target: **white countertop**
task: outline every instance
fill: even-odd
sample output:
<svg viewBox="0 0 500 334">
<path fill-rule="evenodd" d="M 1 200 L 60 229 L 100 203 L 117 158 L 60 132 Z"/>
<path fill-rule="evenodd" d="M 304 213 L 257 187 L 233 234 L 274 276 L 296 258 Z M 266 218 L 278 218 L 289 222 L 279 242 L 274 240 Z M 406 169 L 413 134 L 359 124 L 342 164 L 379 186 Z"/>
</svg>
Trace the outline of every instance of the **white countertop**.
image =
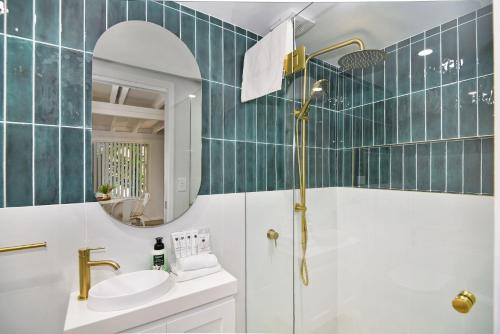
<svg viewBox="0 0 500 334">
<path fill-rule="evenodd" d="M 71 293 L 68 305 L 64 329 L 65 333 L 77 334 L 82 333 L 109 333 L 118 332 L 160 319 L 188 310 L 237 293 L 237 279 L 224 270 L 220 272 L 188 281 L 175 283 L 169 292 L 146 304 L 125 310 L 106 312 L 98 312 L 87 309 L 87 301 L 77 301 L 78 292 Z"/>
</svg>

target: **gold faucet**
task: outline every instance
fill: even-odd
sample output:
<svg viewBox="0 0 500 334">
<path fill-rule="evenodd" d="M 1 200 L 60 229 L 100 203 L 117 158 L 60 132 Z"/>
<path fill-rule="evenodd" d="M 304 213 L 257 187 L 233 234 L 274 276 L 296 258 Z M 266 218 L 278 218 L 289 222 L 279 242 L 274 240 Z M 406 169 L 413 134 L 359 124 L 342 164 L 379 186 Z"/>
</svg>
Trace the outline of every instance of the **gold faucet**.
<svg viewBox="0 0 500 334">
<path fill-rule="evenodd" d="M 98 248 L 83 248 L 78 250 L 79 256 L 79 273 L 80 293 L 78 297 L 79 300 L 88 300 L 88 293 L 91 285 L 91 281 L 90 268 L 94 266 L 103 266 L 105 265 L 110 266 L 117 270 L 121 267 L 117 262 L 110 260 L 90 261 L 90 252 L 94 250 L 101 250 L 105 248 L 100 247 Z"/>
</svg>

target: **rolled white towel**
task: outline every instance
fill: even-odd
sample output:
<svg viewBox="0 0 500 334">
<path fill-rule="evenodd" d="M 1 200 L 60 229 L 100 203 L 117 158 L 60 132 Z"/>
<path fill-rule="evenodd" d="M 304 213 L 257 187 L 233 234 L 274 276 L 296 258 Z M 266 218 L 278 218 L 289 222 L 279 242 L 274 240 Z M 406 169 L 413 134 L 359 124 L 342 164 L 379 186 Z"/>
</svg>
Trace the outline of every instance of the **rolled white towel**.
<svg viewBox="0 0 500 334">
<path fill-rule="evenodd" d="M 214 254 L 205 253 L 177 259 L 176 263 L 178 270 L 185 271 L 190 271 L 217 266 L 219 264 L 217 258 Z"/>
<path fill-rule="evenodd" d="M 181 282 L 186 281 L 205 276 L 212 274 L 213 274 L 222 270 L 221 266 L 217 264 L 216 266 L 196 270 L 186 271 L 179 270 L 174 264 L 172 267 L 172 271 L 174 274 L 174 278 L 176 282 Z"/>
</svg>

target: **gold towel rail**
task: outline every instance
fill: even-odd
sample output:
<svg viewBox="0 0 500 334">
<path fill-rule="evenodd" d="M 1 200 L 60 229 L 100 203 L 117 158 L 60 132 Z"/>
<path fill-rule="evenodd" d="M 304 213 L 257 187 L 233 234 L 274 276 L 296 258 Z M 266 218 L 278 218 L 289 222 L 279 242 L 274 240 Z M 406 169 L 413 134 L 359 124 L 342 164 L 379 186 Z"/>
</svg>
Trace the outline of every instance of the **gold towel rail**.
<svg viewBox="0 0 500 334">
<path fill-rule="evenodd" d="M 47 242 L 39 242 L 41 243 L 36 243 L 21 245 L 14 246 L 8 247 L 0 247 L 0 253 L 7 252 L 17 251 L 22 250 L 38 248 L 44 248 L 47 246 Z"/>
</svg>

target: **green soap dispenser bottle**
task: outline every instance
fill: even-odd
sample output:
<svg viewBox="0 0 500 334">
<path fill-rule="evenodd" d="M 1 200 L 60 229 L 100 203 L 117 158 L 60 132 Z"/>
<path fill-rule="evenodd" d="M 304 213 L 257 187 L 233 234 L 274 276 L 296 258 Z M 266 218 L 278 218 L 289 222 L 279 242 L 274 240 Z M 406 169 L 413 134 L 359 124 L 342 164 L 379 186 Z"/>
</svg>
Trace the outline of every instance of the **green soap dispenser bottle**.
<svg viewBox="0 0 500 334">
<path fill-rule="evenodd" d="M 161 270 L 168 271 L 168 264 L 165 249 L 165 247 L 162 241 L 163 237 L 157 237 L 156 240 L 152 254 L 152 269 L 155 270 Z"/>
</svg>

